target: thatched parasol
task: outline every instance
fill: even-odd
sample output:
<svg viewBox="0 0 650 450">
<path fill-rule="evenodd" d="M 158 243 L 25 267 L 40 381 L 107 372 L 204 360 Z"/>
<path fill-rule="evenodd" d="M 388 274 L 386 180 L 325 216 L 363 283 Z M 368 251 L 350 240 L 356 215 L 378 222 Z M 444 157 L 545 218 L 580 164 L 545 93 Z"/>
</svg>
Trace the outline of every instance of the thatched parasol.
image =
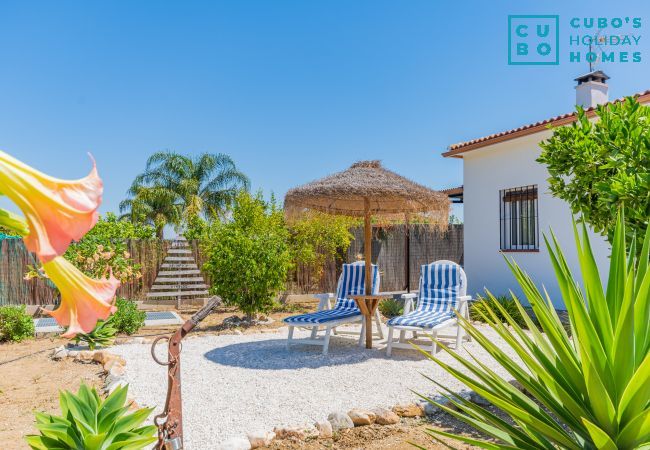
<svg viewBox="0 0 650 450">
<path fill-rule="evenodd" d="M 331 214 L 364 217 L 365 231 L 364 235 L 365 265 L 366 274 L 365 279 L 367 293 L 371 292 L 371 217 L 381 220 L 394 221 L 410 216 L 420 216 L 433 225 L 447 227 L 450 203 L 446 195 L 414 182 L 382 167 L 379 161 L 361 161 L 354 164 L 348 169 L 292 189 L 287 192 L 284 205 L 285 213 L 290 218 L 310 210 L 314 210 Z"/>
</svg>

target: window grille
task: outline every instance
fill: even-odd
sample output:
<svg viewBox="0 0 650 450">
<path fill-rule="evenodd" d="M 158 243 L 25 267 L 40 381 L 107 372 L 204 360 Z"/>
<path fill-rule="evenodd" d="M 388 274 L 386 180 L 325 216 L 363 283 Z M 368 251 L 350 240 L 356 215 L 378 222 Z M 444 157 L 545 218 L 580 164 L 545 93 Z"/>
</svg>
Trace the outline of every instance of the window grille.
<svg viewBox="0 0 650 450">
<path fill-rule="evenodd" d="M 500 190 L 499 196 L 500 214 L 500 249 L 504 251 L 539 251 L 538 199 L 538 190 L 537 185 L 530 185 L 515 188 Z"/>
</svg>

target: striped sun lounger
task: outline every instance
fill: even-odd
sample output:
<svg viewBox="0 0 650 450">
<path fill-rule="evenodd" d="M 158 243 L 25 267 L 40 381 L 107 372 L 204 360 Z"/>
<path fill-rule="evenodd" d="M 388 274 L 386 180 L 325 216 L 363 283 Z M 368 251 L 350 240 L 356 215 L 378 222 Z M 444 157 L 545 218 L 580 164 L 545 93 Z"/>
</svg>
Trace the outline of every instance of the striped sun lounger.
<svg viewBox="0 0 650 450">
<path fill-rule="evenodd" d="M 463 335 L 462 329 L 458 324 L 456 311 L 468 318 L 468 303 L 471 297 L 466 295 L 467 283 L 465 273 L 459 265 L 450 261 L 437 261 L 431 264 L 422 266 L 416 308 L 412 310 L 412 301 L 416 296 L 412 294 L 404 294 L 405 304 L 404 315 L 392 318 L 387 322 L 389 332 L 387 350 L 387 356 L 391 355 L 392 348 L 412 348 L 410 344 L 404 342 L 405 332 L 410 330 L 417 339 L 417 332 L 426 332 L 432 335 L 431 352 L 435 353 L 437 349 L 436 338 L 446 338 L 454 336 L 438 336 L 438 330 L 453 326 L 457 326 L 456 341 L 456 349 L 460 348 Z M 398 341 L 393 341 L 393 333 L 396 328 L 401 332 Z"/>
<path fill-rule="evenodd" d="M 320 300 L 317 312 L 293 316 L 283 319 L 289 327 L 288 346 L 294 343 L 310 344 L 323 346 L 323 354 L 327 354 L 331 332 L 336 332 L 336 327 L 347 323 L 364 322 L 360 311 L 350 296 L 355 295 L 363 295 L 365 291 L 365 262 L 358 262 L 350 264 L 344 264 L 342 272 L 339 278 L 336 295 L 332 294 L 316 294 Z M 307 339 L 293 340 L 293 334 L 295 326 L 312 328 L 311 337 Z M 372 289 L 374 294 L 379 292 L 380 277 L 377 266 L 373 264 L 372 269 L 373 282 Z M 377 322 L 377 328 L 380 338 L 383 338 L 378 312 L 374 315 Z M 325 328 L 325 335 L 321 338 L 317 337 L 320 326 Z M 335 298 L 336 302 L 332 309 L 331 300 Z M 361 330 L 360 339 L 365 330 Z"/>
</svg>

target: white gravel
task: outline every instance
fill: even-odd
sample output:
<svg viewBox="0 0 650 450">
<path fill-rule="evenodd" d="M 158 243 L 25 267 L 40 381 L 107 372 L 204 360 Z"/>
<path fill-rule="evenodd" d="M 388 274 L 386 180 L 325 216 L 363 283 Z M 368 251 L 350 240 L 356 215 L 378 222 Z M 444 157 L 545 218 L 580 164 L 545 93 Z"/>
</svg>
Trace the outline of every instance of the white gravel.
<svg viewBox="0 0 650 450">
<path fill-rule="evenodd" d="M 367 350 L 358 346 L 355 338 L 334 336 L 331 341 L 329 355 L 321 356 L 321 347 L 296 345 L 286 350 L 286 328 L 274 333 L 239 335 L 203 336 L 184 340 L 182 355 L 182 382 L 186 449 L 207 449 L 232 437 L 240 437 L 253 430 L 271 431 L 275 426 L 312 424 L 325 419 L 330 412 L 362 408 L 387 407 L 417 399 L 410 389 L 426 395 L 436 395 L 435 387 L 420 374 L 425 374 L 459 392 L 466 388 L 434 363 L 413 350 L 394 350 L 393 358 L 387 358 L 383 346 L 375 342 L 377 349 Z M 166 369 L 152 361 L 149 344 L 129 344 L 112 347 L 112 351 L 127 360 L 126 378 L 138 403 L 143 406 L 154 406 L 157 414 L 164 404 L 166 389 Z M 465 344 L 464 348 L 506 377 L 505 372 L 473 341 Z M 501 339 L 486 326 L 481 329 L 495 343 Z M 451 358 L 443 352 L 438 352 L 444 362 L 451 362 Z M 296 330 L 296 337 L 307 337 L 307 332 Z"/>
</svg>

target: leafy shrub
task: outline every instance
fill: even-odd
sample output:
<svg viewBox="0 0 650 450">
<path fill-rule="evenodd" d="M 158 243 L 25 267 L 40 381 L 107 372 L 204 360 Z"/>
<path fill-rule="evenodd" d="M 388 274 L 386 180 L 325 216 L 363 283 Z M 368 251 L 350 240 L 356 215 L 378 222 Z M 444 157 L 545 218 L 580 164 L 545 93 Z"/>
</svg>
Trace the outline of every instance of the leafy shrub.
<svg viewBox="0 0 650 450">
<path fill-rule="evenodd" d="M 114 316 L 110 316 L 106 321 L 98 320 L 97 324 L 91 332 L 86 334 L 82 333 L 77 334 L 75 338 L 74 337 L 76 343 L 85 342 L 88 346 L 90 350 L 94 350 L 97 346 L 104 347 L 110 346 L 114 342 L 117 330 L 113 325 L 113 320 Z"/>
<path fill-rule="evenodd" d="M 581 107 L 577 108 L 577 121 L 570 126 L 562 126 L 554 129 L 552 137 L 540 144 L 542 151 L 537 161 L 546 165 L 549 173 L 549 189 L 552 194 L 568 203 L 573 213 L 578 215 L 612 243 L 618 208 L 624 208 L 628 245 L 634 235 L 643 236 L 648 225 L 648 212 L 650 208 L 650 197 L 648 193 L 648 180 L 650 176 L 650 107 L 639 103 L 636 99 L 630 97 L 621 102 L 597 106 L 598 121 L 592 121 Z"/>
<path fill-rule="evenodd" d="M 568 314 L 573 336 L 569 337 L 551 302 L 541 293 L 532 280 L 514 261 L 506 259 L 540 323 L 543 333 L 538 330 L 519 301 L 514 303 L 531 331 L 527 334 L 498 302 L 487 305 L 482 318 L 504 342 L 493 342 L 469 321 L 460 318 L 463 327 L 533 398 L 523 394 L 497 372 L 444 346 L 443 350 L 459 363 L 451 366 L 437 357 L 424 353 L 465 385 L 512 417 L 515 427 L 490 411 L 443 387 L 451 405 L 438 405 L 445 411 L 499 441 L 484 442 L 474 438 L 430 430 L 431 434 L 451 437 L 482 448 L 559 449 L 646 449 L 650 438 L 650 413 L 650 334 L 647 327 L 650 310 L 650 229 L 639 253 L 632 249 L 626 256 L 624 219 L 620 212 L 613 239 L 606 291 L 602 286 L 597 265 L 590 246 L 587 228 L 583 223 L 581 239 L 576 230 L 576 245 L 584 287 L 584 291 L 573 276 L 555 236 L 546 243 Z M 507 345 L 517 356 L 512 358 L 502 349 Z M 509 328 L 497 316 L 497 311 L 506 318 Z"/>
<path fill-rule="evenodd" d="M 118 332 L 130 335 L 135 333 L 144 325 L 146 314 L 144 311 L 139 310 L 135 302 L 122 298 L 118 298 L 116 302 L 117 310 L 112 317 L 112 325 Z"/>
<path fill-rule="evenodd" d="M 288 270 L 291 266 L 291 254 L 287 245 L 288 233 L 284 223 L 283 213 L 273 201 L 266 203 L 259 194 L 252 196 L 246 192 L 241 192 L 236 197 L 232 211 L 232 220 L 225 222 L 213 221 L 202 244 L 203 251 L 207 258 L 203 268 L 210 275 L 213 282 L 211 293 L 221 296 L 226 303 L 236 306 L 250 318 L 261 312 L 266 312 L 272 308 L 277 294 L 284 288 Z"/>
<path fill-rule="evenodd" d="M 26 313 L 26 309 L 25 305 L 16 306 L 12 305 L 0 307 L 0 341 L 10 341 L 19 342 L 25 339 L 28 339 L 34 336 L 35 330 L 34 323 L 32 317 Z"/>
<path fill-rule="evenodd" d="M 389 318 L 395 317 L 403 314 L 404 309 L 403 302 L 395 299 L 385 299 L 380 302 L 378 306 L 379 310 L 384 317 Z"/>
<path fill-rule="evenodd" d="M 506 311 L 520 327 L 527 328 L 526 322 L 519 311 L 516 301 L 513 298 L 505 296 L 494 296 L 487 292 L 487 297 L 478 296 L 477 301 L 473 302 L 470 308 L 470 319 L 476 321 L 485 322 L 484 318 L 489 308 L 495 313 L 497 318 L 503 323 L 507 323 L 506 316 L 500 311 L 502 310 Z M 494 304 L 497 303 L 502 307 L 500 309 Z"/>
<path fill-rule="evenodd" d="M 353 236 L 349 230 L 359 220 L 343 216 L 335 216 L 313 212 L 291 222 L 289 226 L 289 244 L 293 260 L 299 270 L 296 276 L 302 280 L 302 284 L 307 290 L 318 286 L 323 275 L 325 262 L 345 253 L 350 245 Z"/>
<path fill-rule="evenodd" d="M 128 415 L 127 396 L 128 386 L 119 387 L 103 400 L 95 390 L 82 383 L 77 394 L 66 391 L 60 391 L 61 416 L 36 412 L 36 427 L 40 433 L 39 435 L 28 435 L 24 438 L 33 450 L 61 449 L 66 450 L 89 449 L 122 450 L 141 450 L 156 441 L 156 426 L 141 426 L 153 409 L 143 408 Z"/>
<path fill-rule="evenodd" d="M 119 220 L 115 214 L 109 213 L 98 221 L 96 225 L 78 242 L 71 245 L 63 256 L 86 274 L 94 278 L 104 277 L 109 270 L 121 281 L 125 281 L 140 277 L 139 265 L 134 264 L 128 251 L 126 243 L 127 239 L 154 239 L 154 230 L 151 226 L 134 223 L 123 220 Z"/>
</svg>

